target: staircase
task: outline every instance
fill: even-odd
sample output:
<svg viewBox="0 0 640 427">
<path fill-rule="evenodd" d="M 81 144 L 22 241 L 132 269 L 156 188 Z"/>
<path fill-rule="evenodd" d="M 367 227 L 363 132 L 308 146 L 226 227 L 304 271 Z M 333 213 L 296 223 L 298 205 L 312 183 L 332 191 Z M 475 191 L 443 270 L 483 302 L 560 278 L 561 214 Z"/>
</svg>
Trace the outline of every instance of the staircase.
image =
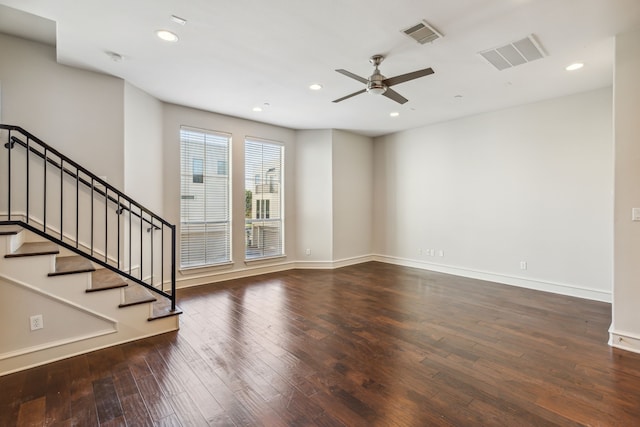
<svg viewBox="0 0 640 427">
<path fill-rule="evenodd" d="M 7 141 L 0 153 L 0 323 L 0 375 L 116 344 L 178 329 L 179 325 L 175 296 L 175 227 L 28 132 L 16 126 L 0 125 L 0 136 Z"/>
</svg>

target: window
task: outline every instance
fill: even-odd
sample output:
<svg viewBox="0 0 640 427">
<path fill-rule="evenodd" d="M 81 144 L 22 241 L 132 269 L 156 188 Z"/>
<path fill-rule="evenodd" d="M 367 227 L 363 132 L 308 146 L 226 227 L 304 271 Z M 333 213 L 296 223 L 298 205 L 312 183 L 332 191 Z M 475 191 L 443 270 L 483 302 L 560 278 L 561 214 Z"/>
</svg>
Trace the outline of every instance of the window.
<svg viewBox="0 0 640 427">
<path fill-rule="evenodd" d="M 256 218 L 259 219 L 269 219 L 270 217 L 270 200 L 268 199 L 263 199 L 261 200 L 257 200 L 256 203 Z"/>
<path fill-rule="evenodd" d="M 247 138 L 245 142 L 245 188 L 246 202 L 245 215 L 246 259 L 254 259 L 284 255 L 283 235 L 283 176 L 283 161 L 284 147 L 279 143 Z"/>
<path fill-rule="evenodd" d="M 230 135 L 226 134 L 182 127 L 180 131 L 181 157 L 181 201 L 180 224 L 180 268 L 204 266 L 227 262 L 231 260 L 230 217 L 230 183 L 228 170 Z"/>
<path fill-rule="evenodd" d="M 193 178 L 192 182 L 195 183 L 202 183 L 204 182 L 203 177 L 203 163 L 202 159 L 194 158 L 193 161 L 192 172 L 193 170 Z"/>
</svg>

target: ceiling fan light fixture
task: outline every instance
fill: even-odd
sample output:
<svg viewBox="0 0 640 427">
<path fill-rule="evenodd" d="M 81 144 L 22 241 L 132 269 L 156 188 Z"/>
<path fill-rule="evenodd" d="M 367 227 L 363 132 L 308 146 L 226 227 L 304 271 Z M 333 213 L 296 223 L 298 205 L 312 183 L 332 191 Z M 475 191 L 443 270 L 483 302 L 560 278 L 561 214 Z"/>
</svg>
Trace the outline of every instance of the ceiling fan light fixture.
<svg viewBox="0 0 640 427">
<path fill-rule="evenodd" d="M 367 92 L 376 95 L 381 95 L 385 93 L 387 89 L 387 86 L 379 82 L 371 81 L 367 86 Z"/>
</svg>

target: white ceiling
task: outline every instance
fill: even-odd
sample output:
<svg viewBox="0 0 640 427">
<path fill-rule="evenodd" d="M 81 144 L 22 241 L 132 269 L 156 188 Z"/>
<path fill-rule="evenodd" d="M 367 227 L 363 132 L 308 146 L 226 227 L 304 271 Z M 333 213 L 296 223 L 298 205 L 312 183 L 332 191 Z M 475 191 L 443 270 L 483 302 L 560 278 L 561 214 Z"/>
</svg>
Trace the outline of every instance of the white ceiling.
<svg viewBox="0 0 640 427">
<path fill-rule="evenodd" d="M 614 35 L 640 26 L 640 0 L 329 0 L 319 1 L 299 0 L 0 0 L 1 4 L 56 22 L 58 62 L 118 76 L 164 101 L 297 129 L 337 128 L 375 136 L 460 117 L 612 85 Z M 380 69 L 388 77 L 432 66 L 436 74 L 393 86 L 410 101 L 402 106 L 384 97 L 365 93 L 337 104 L 330 101 L 363 88 L 360 83 L 334 71 L 340 67 L 366 78 L 373 70 L 367 59 L 375 53 L 387 56 Z M 524 38 L 533 33 L 547 54 L 545 58 L 500 72 L 485 61 L 478 52 Z M 47 35 L 32 22 L 28 25 L 15 25 L 19 18 L 7 15 L 10 9 L 1 8 L 0 31 L 41 40 Z M 445 36 L 430 44 L 420 45 L 400 32 L 424 18 Z M 161 41 L 154 35 L 157 29 L 169 29 L 181 38 L 174 44 Z M 575 61 L 585 62 L 585 68 L 571 73 L 563 69 Z M 188 20 L 184 27 L 171 21 L 171 14 Z M 116 63 L 106 54 L 109 50 L 125 57 Z M 307 88 L 312 83 L 321 83 L 324 89 L 314 92 Z M 251 109 L 266 103 L 270 106 L 258 114 Z M 392 110 L 400 113 L 400 117 L 390 118 Z"/>
</svg>

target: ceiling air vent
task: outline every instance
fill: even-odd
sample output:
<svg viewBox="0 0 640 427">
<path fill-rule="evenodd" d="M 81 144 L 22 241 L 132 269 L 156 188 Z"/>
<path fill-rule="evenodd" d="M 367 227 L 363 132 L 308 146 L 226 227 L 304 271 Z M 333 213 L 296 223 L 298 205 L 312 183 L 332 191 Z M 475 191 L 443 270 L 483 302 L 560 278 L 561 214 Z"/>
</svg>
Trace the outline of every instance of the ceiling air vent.
<svg viewBox="0 0 640 427">
<path fill-rule="evenodd" d="M 532 34 L 528 37 L 500 47 L 479 52 L 486 60 L 499 70 L 502 70 L 520 65 L 545 57 L 543 49 Z"/>
<path fill-rule="evenodd" d="M 424 19 L 422 21 L 402 31 L 406 35 L 421 44 L 424 44 L 432 42 L 439 38 L 444 36 L 428 23 Z"/>
</svg>

